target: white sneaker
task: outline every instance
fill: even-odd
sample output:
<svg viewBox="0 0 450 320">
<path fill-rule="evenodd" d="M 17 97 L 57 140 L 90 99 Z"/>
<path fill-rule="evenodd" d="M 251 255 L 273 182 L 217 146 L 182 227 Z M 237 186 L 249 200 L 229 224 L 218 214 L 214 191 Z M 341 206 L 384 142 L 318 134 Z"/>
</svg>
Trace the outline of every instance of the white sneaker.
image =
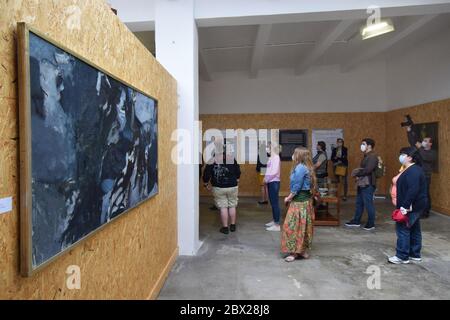
<svg viewBox="0 0 450 320">
<path fill-rule="evenodd" d="M 402 260 L 396 256 L 392 256 L 394 257 L 389 257 L 388 260 L 390 263 L 395 264 L 408 264 L 411 262 L 408 260 Z"/>
<path fill-rule="evenodd" d="M 273 221 L 270 222 L 265 224 L 266 227 L 270 227 L 274 225 L 276 223 Z"/>
<path fill-rule="evenodd" d="M 422 262 L 422 258 L 409 257 L 411 258 L 408 258 L 414 262 Z"/>
<path fill-rule="evenodd" d="M 279 233 L 280 229 L 280 225 L 275 224 L 270 227 L 266 228 L 266 231 L 278 231 Z"/>
</svg>

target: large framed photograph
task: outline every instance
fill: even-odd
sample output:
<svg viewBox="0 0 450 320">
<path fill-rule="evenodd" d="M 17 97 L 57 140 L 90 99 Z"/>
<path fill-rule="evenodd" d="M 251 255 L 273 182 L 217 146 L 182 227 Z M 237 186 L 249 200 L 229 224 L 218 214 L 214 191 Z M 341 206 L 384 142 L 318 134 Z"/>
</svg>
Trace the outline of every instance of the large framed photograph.
<svg viewBox="0 0 450 320">
<path fill-rule="evenodd" d="M 158 193 L 158 139 L 157 100 L 105 71 L 23 23 L 18 23 L 18 34 L 20 150 L 20 177 L 21 273 L 25 276 L 31 275 L 71 248 L 125 213 Z"/>
</svg>

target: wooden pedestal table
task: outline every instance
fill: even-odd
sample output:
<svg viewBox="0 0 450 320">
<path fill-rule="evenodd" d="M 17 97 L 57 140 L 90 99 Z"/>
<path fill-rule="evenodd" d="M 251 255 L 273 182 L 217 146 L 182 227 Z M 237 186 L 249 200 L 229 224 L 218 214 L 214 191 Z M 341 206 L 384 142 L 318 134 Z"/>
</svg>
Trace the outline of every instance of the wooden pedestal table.
<svg viewBox="0 0 450 320">
<path fill-rule="evenodd" d="M 340 198 L 337 196 L 326 196 L 321 198 L 323 204 L 327 204 L 326 208 L 322 209 L 315 209 L 315 219 L 314 226 L 340 226 Z M 334 208 L 331 208 L 334 211 L 336 211 L 336 215 L 330 214 L 330 205 L 334 205 Z"/>
</svg>

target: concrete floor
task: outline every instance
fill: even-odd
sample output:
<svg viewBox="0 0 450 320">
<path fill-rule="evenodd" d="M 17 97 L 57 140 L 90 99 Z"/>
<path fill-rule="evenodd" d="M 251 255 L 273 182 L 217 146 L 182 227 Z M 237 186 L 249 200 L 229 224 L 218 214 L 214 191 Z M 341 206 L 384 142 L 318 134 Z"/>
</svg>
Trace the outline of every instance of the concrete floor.
<svg viewBox="0 0 450 320">
<path fill-rule="evenodd" d="M 280 233 L 264 231 L 264 224 L 271 219 L 270 206 L 258 206 L 255 199 L 241 198 L 238 210 L 237 232 L 224 235 L 218 232 L 220 226 L 218 214 L 208 209 L 212 202 L 211 198 L 203 198 L 200 202 L 200 234 L 203 245 L 195 258 L 183 256 L 178 258 L 160 294 L 159 299 L 338 299 L 450 299 L 450 218 L 437 214 L 432 214 L 430 218 L 422 221 L 423 239 L 423 262 L 419 264 L 401 265 L 391 265 L 386 262 L 387 257 L 395 253 L 395 245 L 396 239 L 393 221 L 390 220 L 391 204 L 385 200 L 376 200 L 377 216 L 377 227 L 375 231 L 369 232 L 362 229 L 350 229 L 343 227 L 316 227 L 310 260 L 298 260 L 291 263 L 285 262 L 279 252 L 280 242 Z M 381 273 L 380 279 L 381 289 L 368 289 L 367 280 L 370 275 L 365 272 L 370 265 L 378 266 Z M 354 198 L 343 204 L 341 224 L 353 216 Z"/>
</svg>

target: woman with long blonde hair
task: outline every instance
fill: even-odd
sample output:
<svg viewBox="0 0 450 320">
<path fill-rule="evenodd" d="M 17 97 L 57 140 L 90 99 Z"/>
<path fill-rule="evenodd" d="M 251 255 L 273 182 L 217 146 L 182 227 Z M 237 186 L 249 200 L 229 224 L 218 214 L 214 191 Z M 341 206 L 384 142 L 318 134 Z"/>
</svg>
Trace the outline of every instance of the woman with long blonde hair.
<svg viewBox="0 0 450 320">
<path fill-rule="evenodd" d="M 292 158 L 293 164 L 290 177 L 290 195 L 284 199 L 285 203 L 288 208 L 282 231 L 281 244 L 281 252 L 289 254 L 284 261 L 291 262 L 300 257 L 307 259 L 309 256 L 308 251 L 311 250 L 313 234 L 314 212 L 312 201 L 317 185 L 317 180 L 314 171 L 314 166 L 312 160 L 311 153 L 307 148 L 299 147 L 295 149 Z"/>
</svg>

